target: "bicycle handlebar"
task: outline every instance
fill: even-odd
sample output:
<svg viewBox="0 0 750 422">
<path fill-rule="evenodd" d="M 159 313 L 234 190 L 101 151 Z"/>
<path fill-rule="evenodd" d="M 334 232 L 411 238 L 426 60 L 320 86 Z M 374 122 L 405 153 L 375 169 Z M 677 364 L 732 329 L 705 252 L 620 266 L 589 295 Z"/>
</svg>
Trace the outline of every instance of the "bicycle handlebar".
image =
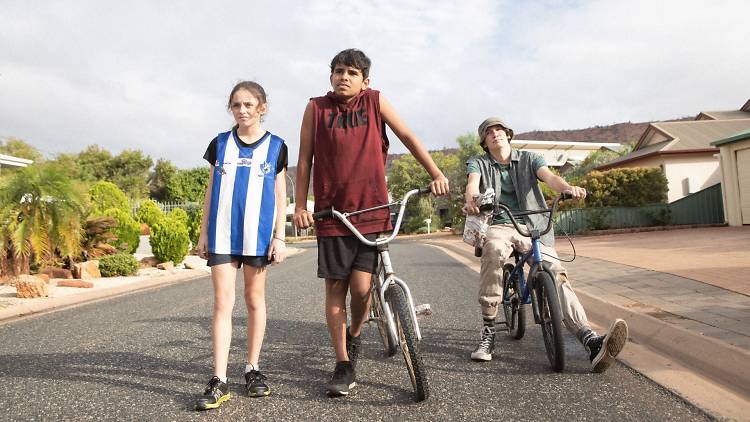
<svg viewBox="0 0 750 422">
<path fill-rule="evenodd" d="M 484 212 L 491 211 L 492 215 L 498 214 L 504 211 L 509 215 L 511 223 L 513 224 L 518 233 L 526 237 L 542 236 L 550 231 L 552 227 L 552 217 L 557 207 L 558 202 L 574 198 L 570 192 L 563 192 L 553 200 L 552 208 L 540 210 L 533 210 L 521 211 L 514 214 L 504 203 L 495 204 L 487 204 L 480 206 L 479 210 Z M 547 212 L 549 215 L 546 228 L 540 232 L 536 230 L 522 229 L 518 224 L 515 217 L 517 217 L 534 214 L 542 214 Z"/>
<path fill-rule="evenodd" d="M 320 220 L 332 218 L 336 218 L 342 222 L 361 242 L 370 246 L 374 246 L 390 242 L 398 234 L 402 221 L 407 202 L 412 195 L 419 194 L 426 194 L 432 191 L 430 186 L 426 186 L 420 188 L 411 190 L 405 194 L 401 201 L 397 202 L 393 202 L 374 207 L 356 211 L 348 212 L 340 212 L 332 207 L 327 209 L 321 210 L 313 213 L 313 219 Z M 348 219 L 349 216 L 355 215 L 388 207 L 399 204 L 400 207 L 396 223 L 393 228 L 391 235 L 385 238 L 380 238 L 373 241 L 366 239 L 352 223 Z"/>
</svg>

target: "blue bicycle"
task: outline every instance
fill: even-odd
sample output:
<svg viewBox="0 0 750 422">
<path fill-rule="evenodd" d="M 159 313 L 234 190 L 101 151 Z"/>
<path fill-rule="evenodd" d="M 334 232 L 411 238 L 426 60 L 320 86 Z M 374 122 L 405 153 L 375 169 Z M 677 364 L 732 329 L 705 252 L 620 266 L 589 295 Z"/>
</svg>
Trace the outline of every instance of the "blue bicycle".
<svg viewBox="0 0 750 422">
<path fill-rule="evenodd" d="M 520 339 L 525 335 L 526 319 L 526 312 L 524 304 L 531 304 L 535 323 L 540 324 L 548 359 L 554 371 L 559 372 L 563 371 L 565 363 L 565 354 L 562 327 L 562 313 L 556 287 L 554 275 L 550 269 L 550 263 L 543 261 L 539 238 L 552 229 L 552 217 L 559 201 L 573 198 L 569 193 L 563 193 L 555 199 L 550 209 L 518 212 L 514 214 L 505 204 L 483 205 L 480 210 L 486 212 L 490 211 L 494 214 L 507 213 L 513 225 L 519 234 L 531 238 L 532 249 L 524 254 L 514 250 L 515 265 L 507 263 L 503 268 L 502 293 L 502 305 L 506 321 L 498 323 L 505 325 L 509 335 L 515 339 Z M 526 215 L 549 213 L 548 223 L 544 230 L 526 229 L 520 227 L 514 218 Z M 524 266 L 527 262 L 530 266 L 527 283 L 524 275 Z M 477 250 L 474 255 L 481 256 L 481 250 Z"/>
</svg>

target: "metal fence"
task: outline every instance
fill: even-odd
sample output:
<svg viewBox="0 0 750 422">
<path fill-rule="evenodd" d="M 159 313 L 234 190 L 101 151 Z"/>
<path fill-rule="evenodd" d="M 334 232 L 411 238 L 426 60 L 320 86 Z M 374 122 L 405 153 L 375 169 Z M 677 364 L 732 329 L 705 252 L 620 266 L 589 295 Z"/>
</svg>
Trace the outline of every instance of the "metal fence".
<svg viewBox="0 0 750 422">
<path fill-rule="evenodd" d="M 164 213 L 170 212 L 172 210 L 176 208 L 180 208 L 187 211 L 193 209 L 199 208 L 201 205 L 196 202 L 185 201 L 177 202 L 164 202 L 154 201 Z M 133 214 L 134 216 L 142 202 L 137 202 L 131 205 Z"/>
<path fill-rule="evenodd" d="M 558 212 L 555 217 L 555 232 L 573 234 L 596 230 L 671 225 L 700 224 L 719 224 L 724 223 L 723 203 L 720 183 L 695 193 L 669 204 L 655 204 L 636 207 L 612 207 L 573 209 Z"/>
</svg>

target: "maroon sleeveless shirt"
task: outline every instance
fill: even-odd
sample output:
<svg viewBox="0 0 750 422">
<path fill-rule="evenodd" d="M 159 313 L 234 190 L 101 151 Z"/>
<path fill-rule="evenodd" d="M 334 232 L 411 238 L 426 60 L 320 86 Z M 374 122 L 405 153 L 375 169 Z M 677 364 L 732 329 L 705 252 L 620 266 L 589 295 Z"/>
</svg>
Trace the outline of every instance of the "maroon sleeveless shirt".
<svg viewBox="0 0 750 422">
<path fill-rule="evenodd" d="M 314 117 L 314 134 L 313 190 L 315 198 L 315 211 L 331 208 L 344 212 L 359 210 L 387 203 L 388 195 L 385 177 L 385 163 L 387 155 L 388 143 L 380 113 L 378 90 L 366 89 L 347 103 L 339 103 L 332 91 L 321 97 L 312 98 Z M 390 230 L 390 212 L 387 208 L 350 217 L 350 221 L 364 234 Z M 317 236 L 347 236 L 354 234 L 336 219 L 315 222 Z"/>
</svg>

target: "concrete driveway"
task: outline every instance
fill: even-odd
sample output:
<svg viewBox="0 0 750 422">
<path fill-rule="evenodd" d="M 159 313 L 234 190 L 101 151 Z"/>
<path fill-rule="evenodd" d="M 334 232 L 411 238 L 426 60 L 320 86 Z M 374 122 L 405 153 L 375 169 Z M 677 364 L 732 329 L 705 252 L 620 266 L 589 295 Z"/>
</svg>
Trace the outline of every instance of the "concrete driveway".
<svg viewBox="0 0 750 422">
<path fill-rule="evenodd" d="M 604 235 L 577 236 L 573 240 L 578 255 L 584 256 L 677 275 L 750 296 L 750 225 L 741 227 L 723 227 L 693 228 L 631 233 L 624 233 Z M 558 237 L 556 245 L 560 253 L 573 253 L 570 245 L 564 237 Z"/>
</svg>

